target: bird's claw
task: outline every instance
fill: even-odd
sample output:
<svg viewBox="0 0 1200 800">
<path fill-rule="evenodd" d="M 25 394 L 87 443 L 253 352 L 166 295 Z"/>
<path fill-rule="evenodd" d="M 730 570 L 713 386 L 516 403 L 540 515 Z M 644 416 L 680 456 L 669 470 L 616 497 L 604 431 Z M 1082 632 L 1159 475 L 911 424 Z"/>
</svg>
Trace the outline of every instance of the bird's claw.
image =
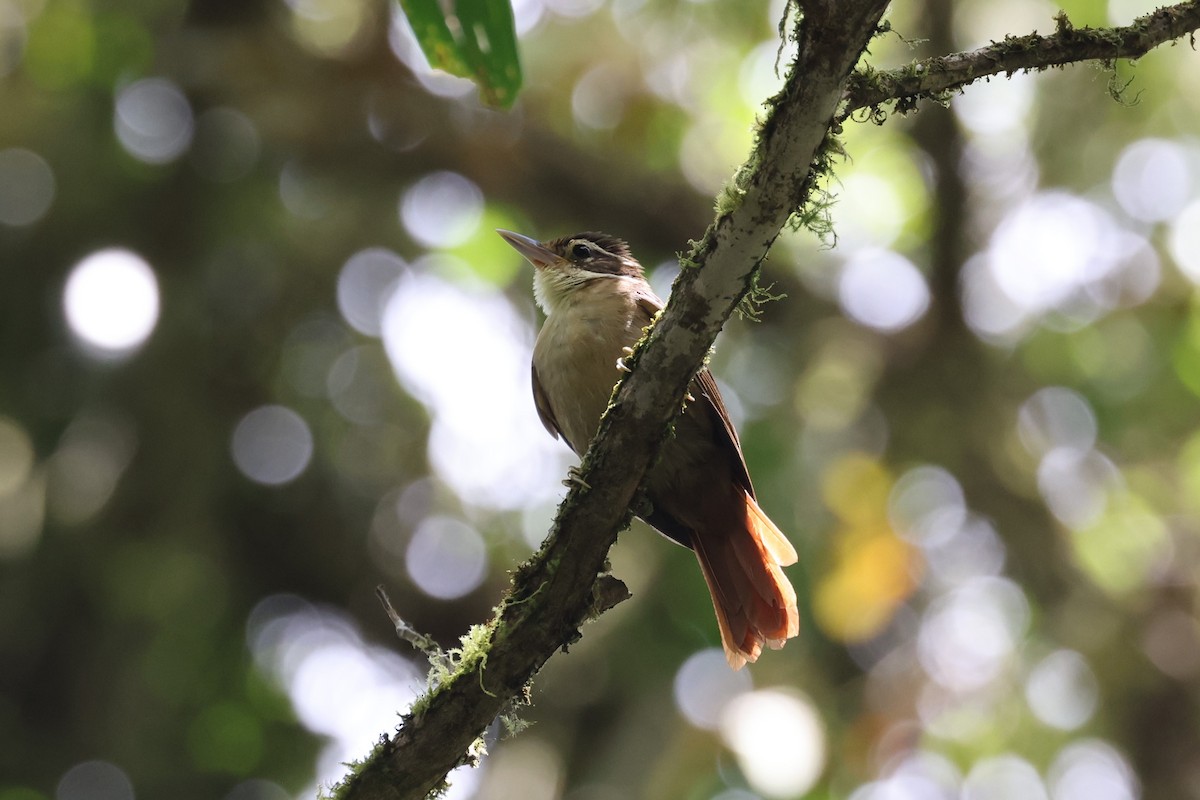
<svg viewBox="0 0 1200 800">
<path fill-rule="evenodd" d="M 567 478 L 562 481 L 563 485 L 569 488 L 577 486 L 590 490 L 590 485 L 582 478 L 582 473 L 578 467 L 573 466 L 568 468 Z"/>
<path fill-rule="evenodd" d="M 633 348 L 629 346 L 622 347 L 623 356 L 618 358 L 616 362 L 616 367 L 619 371 L 627 373 L 632 371 L 626 364 L 625 360 L 633 354 Z"/>
</svg>

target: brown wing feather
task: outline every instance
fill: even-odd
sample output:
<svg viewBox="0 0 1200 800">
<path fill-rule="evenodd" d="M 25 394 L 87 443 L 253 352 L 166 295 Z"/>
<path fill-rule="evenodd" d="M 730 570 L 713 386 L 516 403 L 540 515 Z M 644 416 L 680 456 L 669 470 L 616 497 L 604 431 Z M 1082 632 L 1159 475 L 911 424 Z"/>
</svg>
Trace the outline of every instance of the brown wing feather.
<svg viewBox="0 0 1200 800">
<path fill-rule="evenodd" d="M 732 469 L 734 481 L 753 499 L 756 497 L 740 445 L 740 440 L 724 404 L 715 380 L 708 369 L 702 369 L 693 381 L 693 394 L 704 406 L 708 412 L 719 424 L 714 426 L 714 432 L 719 443 L 725 451 Z"/>
<path fill-rule="evenodd" d="M 536 409 L 539 417 L 546 430 L 556 439 L 561 436 L 573 450 L 573 445 L 562 432 L 553 412 L 549 399 L 542 386 L 535 366 L 531 370 L 533 396 Z"/>
<path fill-rule="evenodd" d="M 707 368 L 702 368 L 693 380 L 691 392 L 718 424 L 714 426 L 720 444 L 725 451 L 733 470 L 734 480 L 749 494 L 752 499 L 756 497 L 740 445 L 740 440 L 721 396 L 715 380 Z M 638 293 L 637 300 L 639 305 L 647 314 L 651 321 L 664 308 L 664 302 L 648 289 Z M 723 430 L 724 436 L 719 435 Z"/>
</svg>

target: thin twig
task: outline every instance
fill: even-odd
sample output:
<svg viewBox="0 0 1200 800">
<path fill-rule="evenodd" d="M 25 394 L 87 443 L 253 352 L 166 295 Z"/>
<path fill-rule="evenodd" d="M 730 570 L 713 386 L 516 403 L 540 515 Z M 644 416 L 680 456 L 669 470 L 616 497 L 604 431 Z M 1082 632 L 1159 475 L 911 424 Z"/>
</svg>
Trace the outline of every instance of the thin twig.
<svg viewBox="0 0 1200 800">
<path fill-rule="evenodd" d="M 1102 29 L 1073 27 L 1063 12 L 1056 16 L 1056 32 L 1045 36 L 1034 33 L 1019 37 L 1010 36 L 977 50 L 920 60 L 901 68 L 888 71 L 876 71 L 868 67 L 856 69 L 847 87 L 840 116 L 843 120 L 863 108 L 877 108 L 885 103 L 895 101 L 899 111 L 911 110 L 918 99 L 943 97 L 976 81 L 993 75 L 1043 69 L 1088 60 L 1136 59 L 1162 44 L 1178 40 L 1190 34 L 1193 48 L 1195 33 L 1200 27 L 1200 1 L 1191 1 L 1164 7 L 1137 19 L 1129 26 Z"/>
<path fill-rule="evenodd" d="M 443 661 L 447 658 L 445 653 L 435 640 L 431 637 L 421 633 L 407 623 L 396 611 L 383 585 L 377 585 L 376 594 L 393 625 L 396 633 L 399 638 L 420 651 L 432 660 L 436 658 Z"/>
</svg>

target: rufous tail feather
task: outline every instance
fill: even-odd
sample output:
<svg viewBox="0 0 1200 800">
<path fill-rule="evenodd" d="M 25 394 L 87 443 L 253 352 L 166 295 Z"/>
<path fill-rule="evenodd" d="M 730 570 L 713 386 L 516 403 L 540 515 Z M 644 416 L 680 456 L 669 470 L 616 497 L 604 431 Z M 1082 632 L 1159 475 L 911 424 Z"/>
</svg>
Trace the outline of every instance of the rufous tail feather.
<svg viewBox="0 0 1200 800">
<path fill-rule="evenodd" d="M 764 645 L 777 649 L 799 632 L 799 619 L 795 591 L 780 567 L 796 563 L 797 555 L 793 547 L 752 498 L 747 493 L 744 498 L 744 521 L 742 525 L 718 530 L 697 531 L 693 541 L 694 549 L 712 598 L 724 649 L 730 666 L 736 670 L 758 658 Z"/>
</svg>

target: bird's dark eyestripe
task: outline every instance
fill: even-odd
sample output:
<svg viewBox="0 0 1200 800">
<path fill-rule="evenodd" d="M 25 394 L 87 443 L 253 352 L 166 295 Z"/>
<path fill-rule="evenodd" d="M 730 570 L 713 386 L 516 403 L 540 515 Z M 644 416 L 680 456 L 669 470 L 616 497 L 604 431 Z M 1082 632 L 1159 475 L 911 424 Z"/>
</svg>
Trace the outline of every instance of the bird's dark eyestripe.
<svg viewBox="0 0 1200 800">
<path fill-rule="evenodd" d="M 632 255 L 626 242 L 620 238 L 599 232 L 583 232 L 545 243 L 548 247 L 579 266 L 591 272 L 618 275 L 642 275 L 641 269 Z"/>
</svg>

